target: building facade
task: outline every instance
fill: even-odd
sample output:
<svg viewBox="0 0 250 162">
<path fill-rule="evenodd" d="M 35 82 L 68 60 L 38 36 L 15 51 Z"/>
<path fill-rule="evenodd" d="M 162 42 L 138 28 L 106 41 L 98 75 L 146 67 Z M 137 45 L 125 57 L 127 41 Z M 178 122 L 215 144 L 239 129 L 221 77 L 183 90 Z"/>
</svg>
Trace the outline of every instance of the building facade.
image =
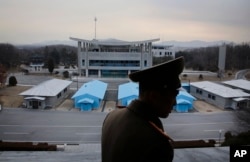
<svg viewBox="0 0 250 162">
<path fill-rule="evenodd" d="M 221 108 L 224 109 L 226 108 L 237 109 L 245 108 L 248 104 L 245 102 L 249 100 L 250 94 L 237 89 L 233 89 L 220 84 L 215 83 L 208 81 L 203 81 L 201 82 L 196 82 L 190 83 L 190 91 L 192 95 L 211 104 Z"/>
<path fill-rule="evenodd" d="M 233 80 L 222 82 L 225 86 L 228 86 L 234 89 L 237 89 L 249 94 L 250 94 L 250 81 L 243 79 L 236 79 L 238 80 Z M 241 107 L 245 107 L 249 109 L 250 109 L 250 97 L 246 98 L 240 98 L 236 99 L 239 103 L 240 101 L 239 106 Z"/>
<path fill-rule="evenodd" d="M 178 112 L 187 112 L 193 109 L 193 104 L 196 99 L 195 97 L 194 97 L 185 90 L 181 90 L 181 92 L 180 90 L 176 98 L 176 104 L 173 109 L 177 111 Z"/>
<path fill-rule="evenodd" d="M 163 45 L 153 44 L 152 47 L 152 52 L 154 57 L 170 57 L 175 58 L 175 52 L 173 48 L 173 46 Z"/>
<path fill-rule="evenodd" d="M 36 72 L 40 73 L 38 72 L 42 72 L 46 71 L 44 69 L 44 58 L 42 57 L 36 56 L 32 56 L 30 59 L 30 66 L 29 71 L 32 72 Z"/>
<path fill-rule="evenodd" d="M 43 82 L 19 94 L 20 95 L 24 97 L 24 103 L 26 108 L 39 109 L 44 109 L 47 107 L 53 107 L 55 106 L 64 100 L 67 95 L 69 95 L 69 88 L 72 81 L 63 80 L 59 79 L 52 79 Z"/>
<path fill-rule="evenodd" d="M 116 40 L 87 40 L 76 38 L 69 38 L 74 41 L 77 41 L 78 45 L 78 72 L 81 76 L 90 77 L 127 77 L 129 73 L 147 68 L 152 66 L 152 42 L 159 41 L 159 39 L 146 40 L 142 41 L 137 41 L 131 42 Z"/>
</svg>

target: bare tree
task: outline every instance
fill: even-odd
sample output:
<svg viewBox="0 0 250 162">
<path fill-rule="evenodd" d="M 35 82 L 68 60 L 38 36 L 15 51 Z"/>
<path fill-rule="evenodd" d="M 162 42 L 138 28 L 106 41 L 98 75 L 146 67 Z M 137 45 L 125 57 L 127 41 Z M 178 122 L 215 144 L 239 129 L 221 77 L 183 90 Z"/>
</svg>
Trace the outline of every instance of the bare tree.
<svg viewBox="0 0 250 162">
<path fill-rule="evenodd" d="M 5 66 L 0 63 L 0 87 L 5 85 L 7 77 L 7 72 L 5 67 L 3 67 Z"/>
<path fill-rule="evenodd" d="M 52 75 L 54 68 L 54 63 L 53 59 L 49 59 L 48 62 L 48 70 Z"/>
</svg>

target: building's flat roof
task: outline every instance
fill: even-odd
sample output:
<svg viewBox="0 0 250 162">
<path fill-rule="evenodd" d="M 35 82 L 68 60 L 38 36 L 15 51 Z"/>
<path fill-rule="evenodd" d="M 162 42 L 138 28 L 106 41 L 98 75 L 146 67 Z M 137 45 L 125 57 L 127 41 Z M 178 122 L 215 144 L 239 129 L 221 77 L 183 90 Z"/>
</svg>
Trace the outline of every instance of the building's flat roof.
<svg viewBox="0 0 250 162">
<path fill-rule="evenodd" d="M 242 89 L 248 91 L 250 91 L 250 81 L 242 79 L 237 79 L 239 80 L 232 80 L 223 82 L 223 84 L 229 85 L 234 87 Z"/>
<path fill-rule="evenodd" d="M 84 42 L 93 44 L 98 45 L 114 46 L 125 46 L 137 44 L 141 44 L 146 43 L 158 41 L 160 40 L 159 38 L 147 40 L 137 41 L 125 41 L 113 39 L 101 40 L 88 40 L 77 38 L 70 37 L 70 39 L 76 41 L 80 42 Z"/>
<path fill-rule="evenodd" d="M 216 95 L 226 98 L 245 97 L 249 97 L 250 95 L 250 94 L 244 92 L 240 90 L 233 89 L 219 84 L 208 81 L 203 81 L 201 82 L 196 82 L 190 83 L 190 85 L 201 89 Z"/>
<path fill-rule="evenodd" d="M 19 95 L 28 96 L 55 96 L 65 88 L 69 86 L 72 82 L 72 81 L 63 80 L 59 79 L 50 79 L 52 80 L 48 80 L 41 83 L 36 86 L 33 87 L 19 94 Z"/>
</svg>

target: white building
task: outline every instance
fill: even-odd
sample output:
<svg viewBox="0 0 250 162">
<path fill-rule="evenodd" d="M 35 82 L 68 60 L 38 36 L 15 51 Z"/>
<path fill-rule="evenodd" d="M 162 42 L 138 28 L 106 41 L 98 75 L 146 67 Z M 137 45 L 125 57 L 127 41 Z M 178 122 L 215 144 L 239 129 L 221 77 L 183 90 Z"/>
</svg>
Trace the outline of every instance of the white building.
<svg viewBox="0 0 250 162">
<path fill-rule="evenodd" d="M 250 81 L 242 79 L 238 79 L 236 80 L 232 80 L 223 82 L 223 84 L 224 84 L 231 87 L 235 89 L 240 89 L 247 93 L 250 93 Z"/>
<path fill-rule="evenodd" d="M 204 81 L 200 82 L 196 82 L 190 83 L 190 93 L 194 96 L 200 99 L 204 100 L 209 103 L 217 106 L 223 109 L 226 108 L 238 109 L 247 107 L 250 104 L 248 104 L 250 96 L 250 94 L 238 89 L 233 89 L 220 84 L 215 83 L 208 81 Z"/>
<path fill-rule="evenodd" d="M 44 63 L 30 63 L 29 72 L 35 72 L 36 73 L 43 72 L 46 70 L 42 67 L 44 67 Z"/>
<path fill-rule="evenodd" d="M 152 52 L 154 57 L 163 57 L 168 56 L 174 58 L 175 58 L 175 52 L 173 48 L 173 46 L 169 45 L 170 46 L 166 45 L 153 44 L 152 47 Z"/>
<path fill-rule="evenodd" d="M 27 108 L 39 109 L 43 109 L 49 106 L 49 107 L 53 107 L 55 106 L 63 100 L 65 96 L 67 96 L 69 93 L 69 87 L 72 82 L 72 81 L 63 80 L 59 79 L 52 79 L 43 82 L 19 94 L 20 95 L 24 96 L 24 102 Z"/>
<path fill-rule="evenodd" d="M 28 66 L 23 64 L 19 67 L 25 72 L 34 73 L 44 73 L 44 72 L 49 70 L 45 69 L 44 68 L 44 58 L 36 55 L 29 58 L 29 64 Z"/>
<path fill-rule="evenodd" d="M 142 41 L 136 41 L 132 42 L 116 40 L 113 39 L 109 40 L 87 40 L 76 38 L 70 38 L 70 39 L 78 42 L 78 71 L 80 75 L 88 77 L 92 76 L 97 77 L 126 77 L 129 73 L 147 68 L 152 66 L 152 42 L 159 41 L 159 39 L 146 40 Z"/>
</svg>

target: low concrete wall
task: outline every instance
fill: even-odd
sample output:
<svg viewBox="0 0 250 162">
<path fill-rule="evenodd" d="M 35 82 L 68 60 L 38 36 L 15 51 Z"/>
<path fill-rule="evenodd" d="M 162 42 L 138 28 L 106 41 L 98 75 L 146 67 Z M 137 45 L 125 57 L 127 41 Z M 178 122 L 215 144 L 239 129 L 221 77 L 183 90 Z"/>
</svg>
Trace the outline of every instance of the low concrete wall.
<svg viewBox="0 0 250 162">
<path fill-rule="evenodd" d="M 55 145 L 50 145 L 47 143 L 42 143 L 34 144 L 31 142 L 4 142 L 0 141 L 0 151 L 57 151 L 57 146 Z"/>
</svg>

